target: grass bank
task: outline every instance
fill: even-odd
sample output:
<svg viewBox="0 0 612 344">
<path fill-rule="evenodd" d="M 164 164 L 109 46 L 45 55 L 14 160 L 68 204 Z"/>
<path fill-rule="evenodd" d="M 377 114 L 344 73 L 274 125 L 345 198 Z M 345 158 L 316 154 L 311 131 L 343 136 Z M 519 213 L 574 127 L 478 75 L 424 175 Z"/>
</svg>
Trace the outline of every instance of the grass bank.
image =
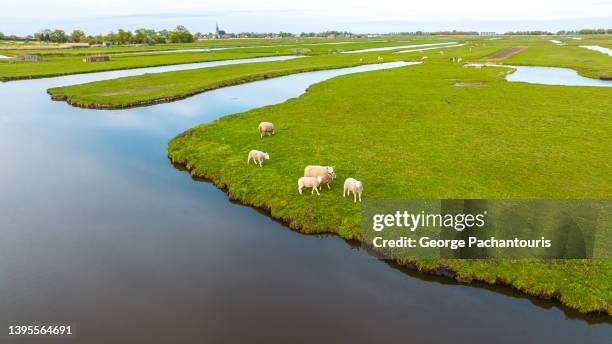
<svg viewBox="0 0 612 344">
<path fill-rule="evenodd" d="M 360 206 L 342 195 L 341 181 L 349 176 L 363 180 L 365 187 L 364 196 L 371 199 L 456 199 L 487 198 L 494 199 L 549 198 L 553 199 L 608 198 L 612 195 L 611 173 L 612 149 L 610 109 L 612 105 L 610 90 L 590 87 L 564 87 L 509 83 L 503 79 L 504 70 L 463 68 L 428 53 L 433 58 L 423 65 L 343 76 L 312 86 L 305 95 L 280 104 L 226 117 L 188 130 L 169 142 L 168 153 L 171 160 L 185 166 L 193 176 L 209 179 L 227 191 L 231 198 L 267 211 L 293 228 L 307 233 L 330 232 L 351 239 L 359 239 Z M 551 261 L 529 260 L 424 260 L 416 262 L 399 262 L 426 271 L 445 274 L 462 281 L 474 280 L 507 285 L 532 295 L 555 299 L 581 312 L 601 312 L 612 314 L 612 260 L 573 260 Z M 323 190 L 320 197 L 297 194 L 296 181 L 307 164 L 335 165 L 339 178 L 332 190 Z M 269 152 L 272 157 L 262 168 L 245 165 L 246 154 L 251 148 Z M 263 120 L 274 122 L 278 131 L 274 137 L 260 140 L 256 125 Z M 481 83 L 480 87 L 455 87 L 456 82 Z M 492 52 L 483 50 L 476 54 L 483 57 Z"/>
<path fill-rule="evenodd" d="M 0 81 L 49 77 L 73 74 L 137 68 L 222 60 L 284 55 L 304 54 L 309 55 L 328 55 L 330 51 L 349 50 L 355 50 L 394 45 L 419 44 L 432 41 L 413 40 L 409 43 L 403 42 L 364 42 L 358 41 L 341 44 L 328 44 L 304 43 L 300 45 L 280 44 L 263 46 L 249 42 L 243 42 L 243 44 L 254 44 L 240 48 L 228 46 L 210 46 L 214 48 L 231 48 L 233 49 L 201 52 L 161 52 L 163 47 L 149 48 L 145 47 L 125 49 L 119 47 L 66 50 L 67 49 L 56 49 L 37 51 L 0 51 L 0 55 L 14 56 L 28 53 L 43 55 L 43 62 L 22 62 L 12 63 L 0 58 Z M 112 55 L 112 60 L 107 62 L 88 63 L 82 62 L 83 56 L 93 54 Z M 174 45 L 168 50 L 191 49 L 197 49 L 197 45 L 187 44 L 183 45 Z M 432 42 L 439 42 L 447 40 L 436 40 Z M 145 54 L 134 54 L 139 52 Z"/>
<path fill-rule="evenodd" d="M 89 108 L 106 109 L 117 109 L 148 105 L 180 99 L 199 93 L 222 87 L 229 86 L 296 73 L 346 67 L 379 62 L 375 56 L 366 57 L 341 54 L 335 54 L 303 58 L 283 61 L 252 63 L 223 66 L 172 72 L 149 74 L 49 89 L 48 92 L 54 100 L 64 100 L 74 106 Z M 400 60 L 401 56 L 395 56 L 393 60 L 388 58 L 385 62 Z"/>
</svg>

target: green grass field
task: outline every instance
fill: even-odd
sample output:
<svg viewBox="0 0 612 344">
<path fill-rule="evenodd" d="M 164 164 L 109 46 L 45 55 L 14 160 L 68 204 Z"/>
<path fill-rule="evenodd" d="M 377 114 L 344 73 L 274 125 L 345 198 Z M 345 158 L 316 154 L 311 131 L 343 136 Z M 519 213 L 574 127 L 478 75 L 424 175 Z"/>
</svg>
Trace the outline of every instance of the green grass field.
<svg viewBox="0 0 612 344">
<path fill-rule="evenodd" d="M 303 54 L 312 55 L 329 55 L 330 50 L 354 50 L 387 46 L 449 41 L 448 39 L 438 39 L 431 41 L 417 40 L 413 39 L 408 43 L 404 41 L 392 42 L 375 42 L 360 41 L 344 44 L 318 44 L 307 41 L 301 45 L 287 45 L 293 44 L 291 40 L 272 41 L 268 40 L 245 41 L 237 40 L 232 41 L 233 45 L 210 42 L 206 47 L 211 48 L 231 47 L 240 45 L 245 47 L 225 50 L 198 52 L 151 53 L 160 50 L 173 50 L 203 48 L 202 44 L 163 45 L 157 46 L 93 48 L 33 50 L 33 51 L 0 50 L 0 55 L 13 56 L 24 54 L 38 54 L 43 56 L 43 62 L 22 62 L 12 63 L 0 58 L 0 81 L 46 77 L 83 73 L 157 66 L 234 59 L 269 56 Z M 86 63 L 81 60 L 87 55 L 112 55 L 112 60 L 107 62 Z M 148 52 L 145 54 L 132 54 L 137 52 Z"/>
<path fill-rule="evenodd" d="M 349 175 L 362 180 L 366 186 L 365 197 L 372 199 L 410 199 L 481 198 L 504 199 L 536 198 L 567 199 L 609 198 L 612 193 L 612 178 L 609 173 L 612 160 L 612 122 L 609 117 L 612 104 L 611 90 L 603 88 L 548 86 L 506 82 L 503 78 L 505 71 L 497 68 L 472 69 L 436 59 L 422 65 L 343 76 L 311 87 L 305 95 L 278 105 L 229 116 L 192 129 L 180 135 L 169 144 L 169 156 L 173 161 L 186 165 L 192 175 L 207 178 L 227 190 L 230 196 L 247 204 L 270 210 L 271 215 L 304 232 L 334 232 L 346 238 L 359 239 L 360 205 L 342 197 L 341 181 Z M 476 280 L 510 285 L 529 294 L 558 298 L 563 303 L 582 312 L 600 311 L 612 314 L 612 260 L 577 260 L 555 261 L 523 260 L 512 261 L 425 260 L 417 263 L 420 269 L 428 270 L 447 265 L 456 271 L 458 280 Z M 321 196 L 298 195 L 295 182 L 307 164 L 323 164 L 336 166 L 339 180 L 331 191 L 324 189 Z M 262 168 L 245 165 L 246 154 L 251 148 L 269 152 L 273 158 Z M 275 122 L 278 131 L 274 137 L 261 140 L 256 132 L 257 124 L 263 120 Z M 455 87 L 454 82 L 483 82 L 483 87 Z"/>
<path fill-rule="evenodd" d="M 428 56 L 423 64 L 395 69 L 342 76 L 313 86 L 301 97 L 279 104 L 225 117 L 186 131 L 170 142 L 167 155 L 174 161 L 185 165 L 192 175 L 210 179 L 242 203 L 270 210 L 271 215 L 304 232 L 331 232 L 350 239 L 359 239 L 360 205 L 342 197 L 341 183 L 348 175 L 363 180 L 365 187 L 364 197 L 371 199 L 462 199 L 479 198 L 502 199 L 609 199 L 612 194 L 612 151 L 611 88 L 549 86 L 506 82 L 503 77 L 511 69 L 497 68 L 467 68 L 449 61 L 449 56 L 462 57 L 464 62 L 484 61 L 502 50 L 517 47 L 528 47 L 519 53 L 495 62 L 506 64 L 572 67 L 582 75 L 599 78 L 612 75 L 612 57 L 579 47 L 588 44 L 609 46 L 609 36 L 584 39 L 558 46 L 548 41 L 551 37 L 513 37 L 495 40 L 472 37 L 455 37 L 445 40 L 465 42 L 461 47 L 397 54 L 390 51 L 355 54 L 328 54 L 336 45 L 309 46 L 311 56 L 289 61 L 235 65 L 130 77 L 51 89 L 51 95 L 80 106 L 115 108 L 175 99 L 215 88 L 304 71 L 344 67 L 377 62 L 380 55 L 387 62 L 396 60 L 415 61 Z M 421 260 L 416 265 L 422 270 L 434 270 L 442 265 L 452 268 L 460 281 L 476 280 L 509 285 L 529 294 L 557 298 L 566 305 L 582 312 L 601 312 L 612 314 L 612 260 L 568 260 L 552 261 L 530 260 Z M 335 165 L 339 179 L 331 190 L 324 189 L 321 196 L 297 195 L 296 181 L 307 164 Z M 294 47 L 237 49 L 214 53 L 153 55 L 133 64 L 130 68 L 149 59 L 187 60 L 193 56 L 227 54 L 228 58 L 251 57 L 244 54 L 289 54 Z M 267 151 L 273 157 L 261 168 L 246 165 L 246 153 L 252 149 Z M 276 123 L 277 135 L 260 140 L 256 125 L 263 120 Z M 389 43 L 354 43 L 353 49 L 381 46 Z M 25 76 L 34 71 L 16 69 L 12 73 Z M 457 87 L 454 83 L 475 83 L 483 86 Z M 59 63 L 56 70 L 69 67 L 73 62 Z M 0 63 L 0 75 L 6 75 L 6 71 Z"/>
</svg>

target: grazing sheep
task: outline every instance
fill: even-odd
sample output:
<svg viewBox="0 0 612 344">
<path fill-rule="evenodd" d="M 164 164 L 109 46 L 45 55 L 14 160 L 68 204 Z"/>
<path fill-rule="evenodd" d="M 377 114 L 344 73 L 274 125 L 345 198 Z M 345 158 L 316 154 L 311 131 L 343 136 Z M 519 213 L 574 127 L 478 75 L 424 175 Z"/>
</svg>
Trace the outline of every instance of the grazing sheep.
<svg viewBox="0 0 612 344">
<path fill-rule="evenodd" d="M 462 58 L 461 57 L 457 59 L 457 63 L 461 63 L 462 62 Z"/>
<path fill-rule="evenodd" d="M 323 182 L 328 186 L 328 189 L 331 189 L 330 185 L 336 177 L 335 170 L 334 172 L 334 167 L 328 166 L 309 165 L 305 167 L 304 174 L 305 177 L 317 177 L 319 176 L 323 178 Z"/>
<path fill-rule="evenodd" d="M 359 202 L 361 202 L 361 197 L 363 190 L 363 183 L 353 178 L 347 178 L 344 183 L 343 197 L 345 197 L 348 190 L 348 196 L 352 192 L 354 196 L 354 202 L 358 201 L 357 200 L 357 194 L 359 197 Z"/>
<path fill-rule="evenodd" d="M 455 57 L 450 57 L 450 62 L 455 62 Z"/>
<path fill-rule="evenodd" d="M 420 59 L 423 60 L 427 60 L 428 58 L 428 56 L 424 56 Z"/>
<path fill-rule="evenodd" d="M 258 130 L 260 134 L 260 138 L 263 138 L 264 135 L 271 135 L 275 134 L 275 131 L 274 126 L 272 123 L 268 122 L 261 122 L 258 127 Z"/>
<path fill-rule="evenodd" d="M 307 187 L 312 187 L 312 189 L 311 194 L 312 194 L 316 191 L 318 196 L 319 195 L 320 195 L 318 188 L 323 181 L 323 177 L 317 176 L 319 177 L 302 177 L 298 179 L 298 190 L 299 194 L 302 194 L 302 188 Z"/>
<path fill-rule="evenodd" d="M 255 150 L 251 150 L 248 154 L 247 164 L 249 164 L 251 160 L 252 160 L 261 167 L 264 160 L 269 160 L 270 158 L 269 154 L 261 151 Z"/>
</svg>

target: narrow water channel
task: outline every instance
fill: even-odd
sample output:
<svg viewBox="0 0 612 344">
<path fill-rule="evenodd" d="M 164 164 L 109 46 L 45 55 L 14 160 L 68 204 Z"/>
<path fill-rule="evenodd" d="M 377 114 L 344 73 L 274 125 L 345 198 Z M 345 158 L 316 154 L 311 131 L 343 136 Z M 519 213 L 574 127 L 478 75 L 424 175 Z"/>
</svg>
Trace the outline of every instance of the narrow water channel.
<svg viewBox="0 0 612 344">
<path fill-rule="evenodd" d="M 535 84 L 570 86 L 612 87 L 612 80 L 603 80 L 585 77 L 580 75 L 573 69 L 556 67 L 528 66 L 500 65 L 494 64 L 471 63 L 465 65 L 473 67 L 505 67 L 515 69 L 512 73 L 506 75 L 505 78 L 510 82 L 523 82 Z"/>
<path fill-rule="evenodd" d="M 45 90 L 50 87 L 177 68 L 173 66 L 1 83 L 0 153 L 0 325 L 52 323 L 73 325 L 78 343 L 104 343 L 329 342 L 521 342 L 602 343 L 611 339 L 612 331 L 608 318 L 581 316 L 552 303 L 531 299 L 505 289 L 473 287 L 408 272 L 380 261 L 337 237 L 306 236 L 292 231 L 251 208 L 229 202 L 224 193 L 208 183 L 193 181 L 189 175 L 174 168 L 166 157 L 167 141 L 187 128 L 225 115 L 284 101 L 302 94 L 309 85 L 342 74 L 408 65 L 402 62 L 300 74 L 215 90 L 173 103 L 116 111 L 86 110 L 49 100 Z M 10 343 L 43 341 L 11 339 Z"/>
</svg>

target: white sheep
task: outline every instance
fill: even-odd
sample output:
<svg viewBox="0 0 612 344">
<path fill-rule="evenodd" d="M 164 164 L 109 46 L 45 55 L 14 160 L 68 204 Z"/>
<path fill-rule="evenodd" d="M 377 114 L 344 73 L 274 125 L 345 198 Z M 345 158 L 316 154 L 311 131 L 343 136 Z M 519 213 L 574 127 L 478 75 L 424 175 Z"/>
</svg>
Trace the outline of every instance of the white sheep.
<svg viewBox="0 0 612 344">
<path fill-rule="evenodd" d="M 457 63 L 461 63 L 462 62 L 462 58 L 460 56 L 457 60 Z"/>
<path fill-rule="evenodd" d="M 420 59 L 423 60 L 427 60 L 428 58 L 428 56 L 424 56 Z"/>
<path fill-rule="evenodd" d="M 359 198 L 359 202 L 361 202 L 361 197 L 363 190 L 363 183 L 353 178 L 347 178 L 344 183 L 343 196 L 345 198 L 348 190 L 348 192 L 349 197 L 351 192 L 353 193 L 354 197 L 354 202 L 358 201 L 357 200 L 357 194 Z"/>
<path fill-rule="evenodd" d="M 328 186 L 328 189 L 331 189 L 330 185 L 336 177 L 335 170 L 334 172 L 334 167 L 330 166 L 309 165 L 305 167 L 304 172 L 304 177 L 317 177 L 319 176 L 323 178 L 323 182 Z"/>
<path fill-rule="evenodd" d="M 274 126 L 272 123 L 268 122 L 261 122 L 258 127 L 258 130 L 260 134 L 260 138 L 263 138 L 264 135 L 271 135 L 275 134 L 275 131 Z"/>
<path fill-rule="evenodd" d="M 252 160 L 261 167 L 264 160 L 269 160 L 270 158 L 269 154 L 258 150 L 251 150 L 248 154 L 247 164 L 249 164 L 251 160 Z"/>
<path fill-rule="evenodd" d="M 323 177 L 317 176 L 319 177 L 300 177 L 298 180 L 298 190 L 299 194 L 302 194 L 302 188 L 307 187 L 312 187 L 312 189 L 311 194 L 312 194 L 316 191 L 318 196 L 319 195 L 320 195 L 318 188 L 323 181 Z"/>
</svg>

